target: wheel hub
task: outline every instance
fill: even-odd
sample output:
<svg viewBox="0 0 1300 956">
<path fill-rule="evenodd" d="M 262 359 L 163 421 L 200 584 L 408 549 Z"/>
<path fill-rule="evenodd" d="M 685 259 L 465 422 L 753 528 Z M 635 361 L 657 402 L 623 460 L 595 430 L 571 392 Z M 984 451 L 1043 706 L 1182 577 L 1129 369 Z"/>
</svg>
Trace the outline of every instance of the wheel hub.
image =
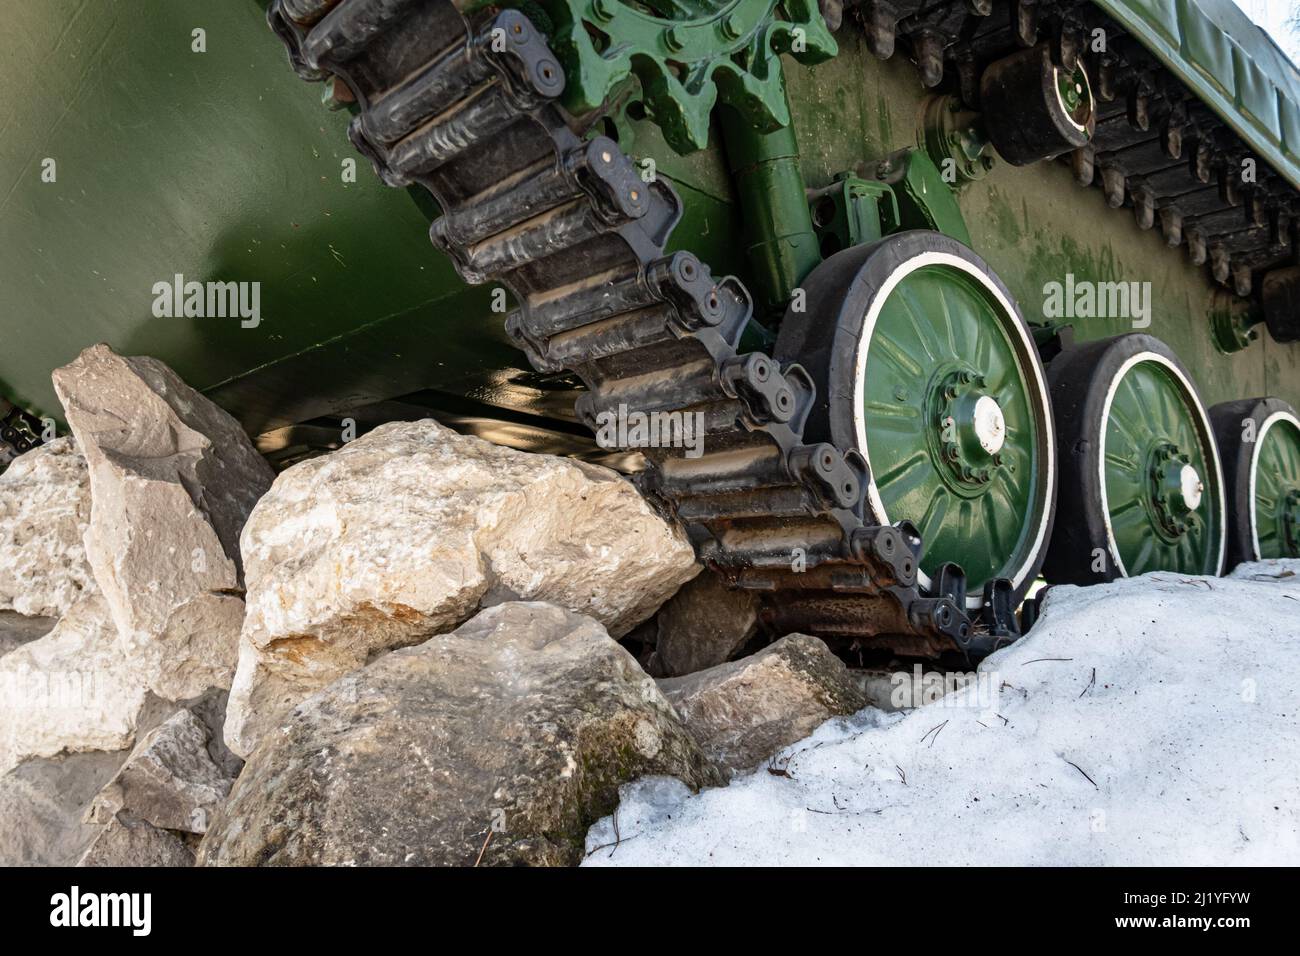
<svg viewBox="0 0 1300 956">
<path fill-rule="evenodd" d="M 1071 122 L 1081 129 L 1086 128 L 1093 108 L 1092 97 L 1086 72 L 1080 67 L 1070 71 L 1059 69 L 1055 71 L 1057 90 L 1061 106 Z"/>
<path fill-rule="evenodd" d="M 977 438 L 984 451 L 992 456 L 999 452 L 1005 441 L 1005 420 L 1000 406 L 995 399 L 988 395 L 981 395 L 976 401 L 973 413 L 973 427 Z"/>
<path fill-rule="evenodd" d="M 1187 533 L 1197 522 L 1195 512 L 1200 505 L 1205 490 L 1203 479 L 1190 461 L 1190 457 L 1172 443 L 1164 443 L 1154 449 L 1150 468 L 1151 486 L 1151 501 L 1161 529 L 1174 538 Z"/>
<path fill-rule="evenodd" d="M 1001 451 L 1006 441 L 1006 423 L 1003 411 L 996 399 L 988 393 L 985 376 L 966 367 L 944 376 L 938 391 L 936 420 L 941 457 L 948 469 L 949 476 L 965 491 L 982 489 L 993 479 L 996 469 L 1002 465 Z"/>
</svg>

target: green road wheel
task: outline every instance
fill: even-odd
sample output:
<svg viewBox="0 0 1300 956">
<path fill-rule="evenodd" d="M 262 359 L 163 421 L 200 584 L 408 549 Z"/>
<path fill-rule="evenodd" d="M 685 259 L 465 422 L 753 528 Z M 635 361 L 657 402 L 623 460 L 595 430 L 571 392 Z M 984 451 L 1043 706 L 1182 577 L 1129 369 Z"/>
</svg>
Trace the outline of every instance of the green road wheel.
<svg viewBox="0 0 1300 956">
<path fill-rule="evenodd" d="M 1223 460 L 1228 489 L 1228 567 L 1244 561 L 1300 557 L 1300 420 L 1291 406 L 1275 397 L 1225 402 L 1209 410 Z"/>
<path fill-rule="evenodd" d="M 1279 413 L 1264 422 L 1257 440 L 1252 472 L 1254 480 L 1250 493 L 1251 521 L 1255 553 L 1261 558 L 1300 557 L 1300 424 L 1293 413 Z"/>
<path fill-rule="evenodd" d="M 1049 369 L 1058 432 L 1062 449 L 1058 528 L 1044 570 L 1049 581 L 1086 583 L 1161 570 L 1212 575 L 1223 573 L 1226 543 L 1226 504 L 1223 472 L 1210 419 L 1184 367 L 1164 344 L 1148 335 L 1126 335 L 1080 346 L 1059 355 Z"/>
<path fill-rule="evenodd" d="M 805 313 L 787 312 L 776 354 L 784 360 L 800 362 L 814 377 L 819 397 L 808 426 L 814 437 L 863 452 L 871 471 L 866 500 L 873 519 L 883 524 L 911 521 L 920 532 L 924 548 L 917 577 L 925 588 L 946 562 L 960 565 L 966 576 L 969 608 L 981 606 L 985 584 L 1008 579 L 1017 600 L 1036 577 L 1049 538 L 1053 510 L 1055 445 L 1045 377 L 1031 336 L 1008 290 L 971 250 L 940 233 L 905 232 L 831 256 L 804 283 L 808 299 Z"/>
</svg>

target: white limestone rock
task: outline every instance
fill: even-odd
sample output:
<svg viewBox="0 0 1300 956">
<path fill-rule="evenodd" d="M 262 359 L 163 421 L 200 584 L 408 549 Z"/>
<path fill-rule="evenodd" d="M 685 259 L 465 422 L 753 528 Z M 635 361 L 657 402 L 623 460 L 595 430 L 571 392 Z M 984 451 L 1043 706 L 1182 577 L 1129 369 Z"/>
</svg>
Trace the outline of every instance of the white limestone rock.
<svg viewBox="0 0 1300 956">
<path fill-rule="evenodd" d="M 105 345 L 96 345 L 53 374 L 55 388 L 88 465 L 92 504 L 85 542 L 88 560 L 117 626 L 123 649 L 140 669 L 149 688 L 165 699 L 192 698 L 212 686 L 227 686 L 233 672 L 242 617 L 238 538 L 249 511 L 271 483 L 272 473 L 234 419 L 184 383 L 166 365 L 147 357 L 122 358 Z"/>
<path fill-rule="evenodd" d="M 306 461 L 283 472 L 250 517 L 242 538 L 248 606 L 225 734 L 230 748 L 244 757 L 296 702 L 385 652 L 450 630 L 482 608 L 514 600 L 545 601 L 597 619 L 617 638 L 642 621 L 697 572 L 693 550 L 683 534 L 655 514 L 631 484 L 610 470 L 563 458 L 525 453 L 464 436 L 429 420 L 384 425 L 330 455 Z"/>
<path fill-rule="evenodd" d="M 61 615 L 81 598 L 98 590 L 82 542 L 92 513 L 87 465 L 72 437 L 54 439 L 17 457 L 0 478 L 0 610 L 9 609 L 28 616 L 47 617 Z"/>
<path fill-rule="evenodd" d="M 148 693 L 124 654 L 105 597 L 93 594 L 72 607 L 49 634 L 0 657 L 0 774 L 29 757 L 50 757 L 63 752 L 122 750 L 132 744 L 137 718 Z"/>
</svg>

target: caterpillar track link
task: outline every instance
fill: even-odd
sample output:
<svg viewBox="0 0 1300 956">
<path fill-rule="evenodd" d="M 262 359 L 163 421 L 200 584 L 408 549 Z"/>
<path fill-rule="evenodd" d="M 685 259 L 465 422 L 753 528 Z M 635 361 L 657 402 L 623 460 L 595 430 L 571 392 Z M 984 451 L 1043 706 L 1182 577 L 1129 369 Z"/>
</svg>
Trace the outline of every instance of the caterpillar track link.
<svg viewBox="0 0 1300 956">
<path fill-rule="evenodd" d="M 750 293 L 735 278 L 717 278 L 690 252 L 664 253 L 682 210 L 680 197 L 663 179 L 646 183 L 612 139 L 580 137 L 556 102 L 565 82 L 559 63 L 527 16 L 513 9 L 469 15 L 447 0 L 276 0 L 267 14 L 298 73 L 309 80 L 337 76 L 352 90 L 359 108 L 348 135 L 387 185 L 426 187 L 442 209 L 429 234 L 467 283 L 497 283 L 511 291 L 519 308 L 507 317 L 507 331 L 540 372 L 574 372 L 586 386 L 576 411 L 594 431 L 621 410 L 690 415 L 702 424 L 703 453 L 692 458 L 684 448 L 631 448 L 647 457 L 642 491 L 684 526 L 700 557 L 733 586 L 761 593 L 766 623 L 776 632 L 804 631 L 828 637 L 876 636 L 899 647 L 935 654 L 956 647 L 976 657 L 1017 636 L 1014 616 L 991 588 L 983 612 L 969 613 L 961 570 L 938 576 L 929 593 L 916 584 L 922 544 L 913 527 L 877 525 L 866 508 L 867 464 L 858 451 L 802 441 L 815 387 L 803 368 L 737 349 L 752 308 Z"/>
<path fill-rule="evenodd" d="M 4 471 L 13 459 L 42 443 L 42 429 L 39 421 L 5 399 L 0 398 L 0 474 Z"/>
</svg>

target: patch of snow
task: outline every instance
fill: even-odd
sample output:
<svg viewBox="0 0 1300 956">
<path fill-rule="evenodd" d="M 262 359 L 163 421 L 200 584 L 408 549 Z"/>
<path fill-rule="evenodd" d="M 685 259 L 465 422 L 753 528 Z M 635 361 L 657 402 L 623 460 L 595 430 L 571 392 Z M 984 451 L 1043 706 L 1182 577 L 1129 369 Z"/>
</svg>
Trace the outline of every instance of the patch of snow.
<svg viewBox="0 0 1300 956">
<path fill-rule="evenodd" d="M 693 797 L 677 781 L 647 779 L 624 787 L 616 817 L 600 820 L 589 833 L 587 865 L 1297 865 L 1300 852 L 1300 560 L 1244 565 L 1226 579 L 1156 573 L 1103 586 L 1053 588 L 1032 634 L 985 660 L 970 685 L 901 715 L 871 710 L 827 724 L 753 773 Z"/>
</svg>

